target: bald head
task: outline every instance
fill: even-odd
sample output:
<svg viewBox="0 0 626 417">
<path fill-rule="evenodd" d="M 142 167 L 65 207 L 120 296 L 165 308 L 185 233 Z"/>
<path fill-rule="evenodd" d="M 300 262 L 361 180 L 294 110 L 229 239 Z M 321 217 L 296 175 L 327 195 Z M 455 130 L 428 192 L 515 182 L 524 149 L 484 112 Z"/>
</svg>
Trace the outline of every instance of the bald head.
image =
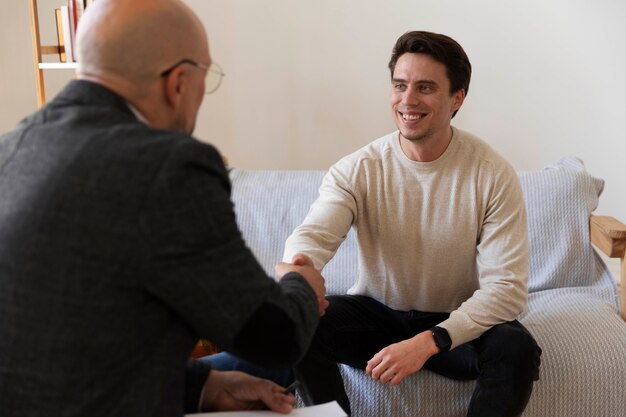
<svg viewBox="0 0 626 417">
<path fill-rule="evenodd" d="M 206 32 L 197 16 L 181 0 L 98 0 L 89 7 L 80 22 L 77 35 L 78 63 L 78 76 L 100 82 L 126 95 L 136 95 L 146 91 L 159 81 L 160 72 L 184 59 L 189 59 L 205 63 L 210 61 Z"/>
</svg>

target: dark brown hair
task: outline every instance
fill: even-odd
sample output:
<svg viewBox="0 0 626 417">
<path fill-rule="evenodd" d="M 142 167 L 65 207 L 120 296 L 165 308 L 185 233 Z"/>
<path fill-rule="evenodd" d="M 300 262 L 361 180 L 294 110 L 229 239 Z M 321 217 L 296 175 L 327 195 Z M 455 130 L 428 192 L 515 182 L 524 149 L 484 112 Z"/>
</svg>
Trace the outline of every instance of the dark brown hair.
<svg viewBox="0 0 626 417">
<path fill-rule="evenodd" d="M 465 90 L 467 96 L 471 75 L 471 64 L 463 48 L 453 39 L 445 35 L 422 31 L 412 31 L 404 34 L 397 40 L 393 50 L 391 58 L 388 65 L 391 72 L 392 79 L 397 61 L 402 54 L 409 53 L 422 53 L 430 56 L 437 61 L 445 65 L 447 76 L 450 82 L 450 95 L 461 89 Z"/>
</svg>

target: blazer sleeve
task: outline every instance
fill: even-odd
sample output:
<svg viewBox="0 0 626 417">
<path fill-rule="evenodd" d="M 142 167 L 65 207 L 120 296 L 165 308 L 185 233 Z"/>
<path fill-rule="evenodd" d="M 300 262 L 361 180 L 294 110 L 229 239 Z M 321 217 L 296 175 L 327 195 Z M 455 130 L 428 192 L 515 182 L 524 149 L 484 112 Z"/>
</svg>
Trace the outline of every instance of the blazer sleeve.
<svg viewBox="0 0 626 417">
<path fill-rule="evenodd" d="M 199 337 L 210 339 L 220 347 L 246 359 L 268 367 L 281 368 L 290 366 L 299 359 L 307 349 L 319 319 L 315 294 L 303 277 L 295 273 L 289 274 L 278 283 L 267 275 L 246 245 L 238 228 L 230 197 L 230 183 L 220 155 L 212 146 L 191 140 L 178 140 L 156 175 L 140 218 L 142 233 L 149 248 L 142 274 L 147 289 L 184 319 Z"/>
<path fill-rule="evenodd" d="M 189 360 L 186 366 L 185 373 L 184 409 L 186 413 L 197 413 L 200 408 L 200 400 L 203 387 L 211 371 L 210 362 L 204 361 Z"/>
</svg>

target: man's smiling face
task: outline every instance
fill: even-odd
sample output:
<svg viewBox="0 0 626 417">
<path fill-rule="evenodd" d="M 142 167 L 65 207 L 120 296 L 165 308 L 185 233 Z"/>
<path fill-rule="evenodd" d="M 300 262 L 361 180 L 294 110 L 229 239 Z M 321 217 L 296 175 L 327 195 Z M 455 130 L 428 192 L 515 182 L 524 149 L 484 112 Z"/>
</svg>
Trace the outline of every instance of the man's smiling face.
<svg viewBox="0 0 626 417">
<path fill-rule="evenodd" d="M 449 136 L 452 113 L 460 108 L 464 97 L 463 90 L 450 94 L 450 82 L 447 75 L 445 65 L 435 60 L 429 55 L 418 53 L 405 53 L 398 58 L 393 74 L 390 100 L 392 115 L 402 137 L 411 141 L 420 141 L 431 138 L 436 141 L 447 140 Z"/>
</svg>

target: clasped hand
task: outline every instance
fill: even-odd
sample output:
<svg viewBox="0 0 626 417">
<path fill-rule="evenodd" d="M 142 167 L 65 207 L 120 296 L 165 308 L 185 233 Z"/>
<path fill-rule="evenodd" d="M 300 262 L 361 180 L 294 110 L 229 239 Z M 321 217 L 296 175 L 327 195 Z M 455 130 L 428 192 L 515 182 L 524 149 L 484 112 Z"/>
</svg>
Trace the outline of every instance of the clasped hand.
<svg viewBox="0 0 626 417">
<path fill-rule="evenodd" d="M 326 293 L 325 280 L 320 271 L 316 269 L 312 261 L 308 256 L 299 253 L 293 256 L 291 264 L 283 262 L 278 263 L 275 267 L 276 274 L 279 279 L 289 272 L 297 272 L 302 275 L 309 284 L 317 296 L 319 315 L 323 316 L 329 304 L 325 297 Z"/>
</svg>

